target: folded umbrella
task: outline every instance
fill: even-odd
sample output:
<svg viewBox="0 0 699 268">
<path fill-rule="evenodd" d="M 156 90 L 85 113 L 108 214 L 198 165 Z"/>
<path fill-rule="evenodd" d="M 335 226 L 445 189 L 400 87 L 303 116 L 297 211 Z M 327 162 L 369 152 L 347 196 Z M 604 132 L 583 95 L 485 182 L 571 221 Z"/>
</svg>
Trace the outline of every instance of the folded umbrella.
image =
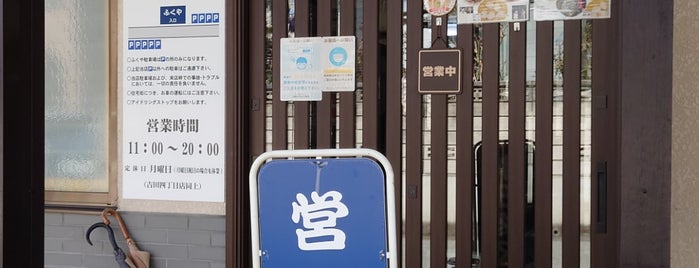
<svg viewBox="0 0 699 268">
<path fill-rule="evenodd" d="M 102 213 L 102 217 L 104 224 L 109 225 L 110 223 L 108 216 L 110 215 L 114 216 L 119 224 L 120 228 L 129 248 L 126 254 L 126 261 L 130 268 L 150 268 L 150 258 L 151 254 L 149 252 L 141 250 L 137 247 L 136 243 L 131 237 L 122 218 L 116 210 L 109 208 L 105 208 Z"/>
<path fill-rule="evenodd" d="M 115 259 L 120 268 L 130 268 L 130 267 L 126 260 L 126 255 L 121 248 L 119 248 L 116 242 L 112 228 L 109 225 L 102 222 L 98 222 L 89 227 L 86 233 L 86 239 L 89 245 L 93 245 L 93 244 L 90 238 L 90 235 L 94 229 L 101 227 L 106 229 L 108 232 L 108 237 L 114 251 Z"/>
</svg>

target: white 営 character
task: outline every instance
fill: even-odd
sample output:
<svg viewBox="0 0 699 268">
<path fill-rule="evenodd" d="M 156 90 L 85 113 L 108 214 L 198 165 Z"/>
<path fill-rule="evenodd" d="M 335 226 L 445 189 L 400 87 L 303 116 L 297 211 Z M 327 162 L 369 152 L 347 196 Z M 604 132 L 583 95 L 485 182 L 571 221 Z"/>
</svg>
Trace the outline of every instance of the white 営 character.
<svg viewBox="0 0 699 268">
<path fill-rule="evenodd" d="M 312 205 L 309 201 L 303 194 L 299 193 L 296 195 L 297 201 L 292 203 L 293 212 L 291 216 L 293 223 L 298 223 L 302 220 L 304 229 L 296 229 L 299 249 L 306 251 L 325 250 L 341 250 L 345 248 L 345 234 L 342 230 L 334 228 L 337 222 L 337 218 L 343 218 L 350 214 L 346 205 L 341 202 L 342 194 L 336 191 L 330 191 L 320 196 L 314 190 L 311 194 Z"/>
</svg>

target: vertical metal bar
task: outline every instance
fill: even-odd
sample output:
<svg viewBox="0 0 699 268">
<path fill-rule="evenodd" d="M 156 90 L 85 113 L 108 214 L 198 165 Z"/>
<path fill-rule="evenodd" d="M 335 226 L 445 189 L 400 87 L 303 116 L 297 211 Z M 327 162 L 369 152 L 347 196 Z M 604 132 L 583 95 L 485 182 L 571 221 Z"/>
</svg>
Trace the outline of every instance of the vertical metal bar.
<svg viewBox="0 0 699 268">
<path fill-rule="evenodd" d="M 272 148 L 276 150 L 287 149 L 288 138 L 287 131 L 287 103 L 280 100 L 280 63 L 281 58 L 280 39 L 288 36 L 287 28 L 288 20 L 288 4 L 287 0 L 273 0 L 272 8 L 273 40 L 273 69 L 273 113 L 272 117 L 273 131 Z"/>
<path fill-rule="evenodd" d="M 241 206 L 234 205 L 226 207 L 226 221 L 234 223 L 226 226 L 226 242 L 230 244 L 235 249 L 227 251 L 227 265 L 233 265 L 240 264 L 240 259 L 242 256 L 243 251 L 238 249 L 241 245 L 239 244 L 242 225 L 238 225 L 243 221 L 239 218 Z M 226 202 L 233 202 L 233 205 L 239 199 L 240 193 L 239 185 L 232 174 L 225 174 L 225 191 L 232 194 L 225 195 Z M 232 139 L 231 129 L 235 127 L 235 115 L 226 118 L 225 123 L 225 152 L 232 155 L 236 155 L 234 142 Z M 234 36 L 235 32 L 234 19 L 237 15 L 235 11 L 228 13 L 235 8 L 235 3 L 231 1 L 226 3 L 225 9 L 230 16 L 225 17 L 226 26 L 234 26 L 232 27 L 225 27 L 226 31 L 226 36 L 231 40 L 235 40 Z M 225 51 L 233 51 L 233 53 L 226 53 L 226 75 L 235 76 L 236 72 L 230 69 L 238 67 L 234 63 L 235 48 L 233 44 L 235 41 L 226 43 Z M 233 107 L 234 103 L 232 95 L 236 90 L 225 90 L 225 113 L 227 114 L 236 112 Z M 229 76 L 225 83 L 226 89 L 235 87 L 233 78 Z M 226 161 L 225 166 L 227 170 L 235 170 L 235 165 L 234 161 Z"/>
<path fill-rule="evenodd" d="M 562 232 L 563 244 L 563 268 L 575 268 L 580 266 L 580 157 L 580 146 L 581 140 L 580 129 L 581 101 L 580 97 L 581 81 L 581 21 L 566 21 L 564 25 L 564 49 L 563 86 L 564 95 L 563 132 L 563 224 Z"/>
<path fill-rule="evenodd" d="M 474 68 L 473 59 L 473 25 L 460 24 L 458 27 L 457 43 L 463 54 L 462 63 L 462 94 L 457 96 L 457 136 L 461 138 L 457 140 L 456 157 L 458 163 L 456 166 L 456 246 L 456 259 L 459 267 L 472 267 L 472 214 L 474 183 L 474 168 L 475 162 L 473 150 L 473 75 Z"/>
<path fill-rule="evenodd" d="M 601 232 L 594 225 L 591 234 L 591 267 L 613 267 L 619 258 L 619 250 L 617 246 L 618 233 L 613 215 L 618 215 L 617 208 L 611 200 L 618 200 L 618 182 L 609 178 L 618 178 L 618 160 L 617 162 L 619 132 L 618 111 L 618 77 L 617 72 L 619 64 L 619 58 L 616 54 L 619 45 L 618 24 L 618 16 L 614 13 L 609 20 L 597 20 L 593 21 L 592 45 L 593 49 L 592 60 L 592 149 L 591 163 L 606 162 L 607 166 L 607 224 L 607 232 Z M 592 209 L 592 222 L 598 222 L 598 193 L 595 189 L 599 189 L 598 181 L 592 179 Z M 618 12 L 618 2 L 614 1 L 611 8 L 611 12 Z"/>
<path fill-rule="evenodd" d="M 265 102 L 266 98 L 265 71 L 265 22 L 265 1 L 252 1 L 249 6 L 249 23 L 247 23 L 248 30 L 249 58 L 249 64 L 250 98 L 249 102 L 250 108 L 250 117 L 249 121 L 250 127 L 250 139 L 249 146 L 252 159 L 264 152 L 265 144 Z"/>
<path fill-rule="evenodd" d="M 355 116 L 356 112 L 355 107 L 355 92 L 344 92 L 342 93 L 338 93 L 340 100 L 340 106 L 339 110 L 340 118 L 339 136 L 340 148 L 354 148 L 356 143 L 355 131 L 356 127 Z M 340 0 L 340 35 L 344 36 L 349 35 L 355 35 L 355 12 L 355 0 Z"/>
<path fill-rule="evenodd" d="M 385 116 L 386 128 L 385 135 L 386 155 L 394 169 L 394 174 L 402 174 L 402 87 L 402 49 L 394 49 L 402 46 L 402 0 L 387 0 L 387 65 L 386 90 L 386 118 Z M 397 237 L 402 237 L 402 206 L 398 205 L 396 208 Z M 402 204 L 402 179 L 395 179 L 396 204 Z M 392 250 L 397 250 L 399 258 L 398 262 L 399 267 L 401 267 L 402 238 L 398 240 L 398 249 L 389 249 Z"/>
<path fill-rule="evenodd" d="M 317 130 L 316 131 L 317 142 L 316 147 L 319 148 L 334 148 L 335 116 L 335 94 L 330 92 L 324 92 L 322 101 L 316 103 L 317 112 L 316 117 Z M 317 1 L 317 36 L 331 36 L 332 34 L 333 1 L 325 0 Z"/>
<path fill-rule="evenodd" d="M 225 152 L 230 158 L 225 164 L 225 169 L 231 171 L 226 173 L 226 202 L 233 205 L 227 206 L 226 217 L 231 223 L 227 230 L 227 242 L 231 243 L 233 257 L 228 262 L 236 266 L 243 266 L 249 264 L 251 256 L 245 252 L 250 252 L 250 245 L 244 241 L 250 241 L 250 227 L 245 220 L 250 213 L 246 204 L 248 199 L 246 167 L 249 166 L 248 136 L 246 124 L 249 117 L 247 106 L 249 98 L 247 70 L 243 67 L 248 60 L 247 53 L 248 31 L 245 13 L 248 7 L 245 1 L 228 1 L 225 6 L 226 14 L 230 14 L 225 19 L 227 40 L 225 46 L 227 52 L 225 56 L 226 74 L 226 81 L 225 112 L 227 116 L 225 122 Z"/>
<path fill-rule="evenodd" d="M 500 32 L 499 24 L 484 24 L 483 45 L 483 120 L 482 181 L 482 216 L 482 267 L 496 267 L 497 261 L 498 195 L 498 164 L 499 98 L 499 36 Z"/>
<path fill-rule="evenodd" d="M 526 96 L 526 35 L 527 31 L 526 23 L 522 23 L 519 30 L 515 30 L 514 23 L 511 22 L 509 34 L 510 41 L 509 56 L 509 116 L 508 177 L 508 199 L 508 218 L 508 268 L 524 268 L 524 242 L 525 194 L 526 169 L 525 146 L 525 118 L 526 112 L 525 108 Z"/>
<path fill-rule="evenodd" d="M 619 230 L 619 266 L 652 267 L 680 267 L 683 258 L 671 258 L 679 253 L 697 247 L 684 243 L 695 240 L 693 233 L 681 238 L 689 230 L 678 223 L 683 217 L 671 217 L 684 211 L 684 205 L 672 202 L 671 185 L 682 187 L 685 170 L 675 170 L 673 177 L 672 165 L 683 165 L 685 160 L 677 159 L 683 155 L 676 153 L 694 149 L 694 140 L 687 141 L 676 133 L 684 133 L 681 120 L 673 119 L 673 96 L 686 98 L 683 83 L 673 83 L 673 73 L 679 82 L 685 74 L 690 74 L 694 84 L 697 80 L 696 73 L 678 64 L 673 71 L 673 59 L 682 64 L 691 54 L 684 52 L 691 45 L 696 52 L 694 42 L 685 45 L 684 38 L 693 38 L 696 32 L 673 31 L 673 22 L 683 26 L 686 21 L 684 14 L 691 14 L 697 9 L 684 1 L 658 1 L 639 6 L 635 2 L 619 1 L 619 23 L 617 27 L 621 46 L 614 55 L 620 60 L 619 68 L 615 70 L 619 77 L 618 92 L 618 120 L 619 138 L 618 175 L 610 179 L 619 184 L 617 190 L 618 197 L 613 204 L 623 213 L 615 215 L 620 221 L 612 224 Z M 676 99 L 674 115 L 687 115 L 687 105 L 695 106 L 696 99 Z M 694 192 L 692 186 L 680 192 Z M 696 232 L 694 225 L 690 225 L 690 232 Z M 673 248 L 669 237 L 675 237 Z M 673 52 L 673 46 L 679 49 Z M 692 26 L 696 20 L 692 18 Z"/>
<path fill-rule="evenodd" d="M 379 1 L 364 1 L 363 6 L 363 77 L 363 109 L 362 118 L 363 122 L 362 127 L 362 148 L 379 149 L 378 138 L 378 126 L 380 87 L 378 83 L 380 74 L 379 65 L 379 42 L 378 44 L 379 32 Z"/>
<path fill-rule="evenodd" d="M 3 153 L 4 157 L 2 166 L 3 176 L 2 213 L 3 217 L 2 254 L 2 266 L 7 267 L 15 266 L 42 267 L 44 263 L 44 145 L 44 83 L 45 79 L 44 62 L 44 35 L 45 31 L 44 8 L 44 1 L 39 0 L 31 1 L 3 1 L 2 14 L 3 35 L 1 39 L 9 41 L 3 43 L 2 63 L 3 69 L 2 79 L 3 117 L 0 121 L 3 125 Z M 14 22 L 23 20 L 25 23 L 13 25 Z"/>
<path fill-rule="evenodd" d="M 304 101 L 294 101 L 294 120 L 293 118 L 294 125 L 294 149 L 306 149 L 310 148 L 310 102 Z M 309 0 L 295 0 L 295 37 L 310 37 L 310 25 L 311 21 L 310 6 Z"/>
<path fill-rule="evenodd" d="M 109 1 L 109 28 L 110 33 L 109 60 L 109 68 L 117 68 L 119 54 L 117 42 L 119 42 L 116 37 L 118 34 L 120 28 L 119 9 L 119 3 L 116 1 Z M 109 107 L 110 111 L 118 110 L 118 81 L 119 77 L 116 72 L 110 72 L 109 77 Z M 118 151 L 119 141 L 116 139 L 110 139 L 108 147 L 110 159 L 118 159 Z M 110 189 L 118 189 L 118 180 L 109 180 L 109 187 L 110 191 L 109 196 L 109 204 L 114 203 L 118 198 L 118 192 Z M 110 113 L 109 117 L 109 133 L 117 133 L 118 129 L 117 120 L 117 115 L 113 113 Z M 116 177 L 118 172 L 117 165 L 114 160 L 109 165 L 109 177 Z"/>
<path fill-rule="evenodd" d="M 591 84 L 592 90 L 592 126 L 591 143 L 593 149 L 591 155 L 591 163 L 596 163 L 609 160 L 609 153 L 612 139 L 606 138 L 604 136 L 616 137 L 615 132 L 607 133 L 615 130 L 613 127 L 609 126 L 610 120 L 608 113 L 608 90 L 604 85 L 608 78 L 609 74 L 605 73 L 600 73 L 601 69 L 606 69 L 606 61 L 612 61 L 601 57 L 611 57 L 609 43 L 611 30 L 609 21 L 605 20 L 593 21 L 592 38 L 592 45 L 593 49 L 592 60 L 592 79 Z M 606 230 L 602 234 L 593 223 L 591 232 L 590 245 L 591 267 L 599 267 L 604 264 L 603 259 L 607 255 L 600 242 L 606 240 Z M 599 192 L 594 190 L 599 188 L 599 182 L 593 177 L 591 183 L 591 187 L 592 191 L 591 196 L 592 209 L 591 222 L 597 222 L 599 219 L 598 209 L 599 205 L 598 200 Z M 598 131 L 605 128 L 605 132 Z"/>
<path fill-rule="evenodd" d="M 537 50 L 536 67 L 536 125 L 535 174 L 534 188 L 535 196 L 535 268 L 550 268 L 552 260 L 552 161 L 552 131 L 553 109 L 553 22 L 547 22 L 537 22 L 536 28 L 537 32 L 536 41 Z"/>
<path fill-rule="evenodd" d="M 431 267 L 446 267 L 447 233 L 447 125 L 447 94 L 431 94 L 431 157 L 430 196 L 431 200 L 430 217 L 430 259 Z M 446 17 L 442 17 L 432 16 L 432 40 L 440 39 L 445 40 L 447 39 Z M 446 49 L 446 42 L 434 42 L 432 49 Z M 437 23 L 439 19 L 439 26 Z"/>
<path fill-rule="evenodd" d="M 423 7 L 421 1 L 407 1 L 407 8 L 407 75 L 406 110 L 406 203 L 406 212 L 405 241 L 406 245 L 405 260 L 406 268 L 419 268 L 422 264 L 422 140 L 422 98 L 417 89 L 418 67 L 418 52 L 422 47 L 422 15 Z"/>
</svg>

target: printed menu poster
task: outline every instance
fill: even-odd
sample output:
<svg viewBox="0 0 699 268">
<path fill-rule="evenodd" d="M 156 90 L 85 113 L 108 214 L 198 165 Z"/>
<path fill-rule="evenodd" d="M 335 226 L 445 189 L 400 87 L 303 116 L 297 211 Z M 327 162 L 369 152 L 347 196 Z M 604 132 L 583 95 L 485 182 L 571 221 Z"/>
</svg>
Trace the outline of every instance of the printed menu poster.
<svg viewBox="0 0 699 268">
<path fill-rule="evenodd" d="M 534 19 L 538 21 L 558 20 L 579 19 L 585 19 L 610 18 L 610 12 L 611 0 L 535 0 L 534 5 Z"/>
<path fill-rule="evenodd" d="M 529 0 L 459 0 L 457 9 L 458 15 L 458 23 L 461 24 L 483 23 L 500 22 L 516 22 L 527 21 L 529 17 Z"/>
</svg>

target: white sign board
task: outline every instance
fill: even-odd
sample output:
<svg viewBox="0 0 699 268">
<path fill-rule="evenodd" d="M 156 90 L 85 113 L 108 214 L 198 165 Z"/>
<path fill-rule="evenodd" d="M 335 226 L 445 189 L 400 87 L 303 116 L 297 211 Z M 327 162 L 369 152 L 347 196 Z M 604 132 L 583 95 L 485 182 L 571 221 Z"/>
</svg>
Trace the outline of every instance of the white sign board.
<svg viewBox="0 0 699 268">
<path fill-rule="evenodd" d="M 611 0 L 536 0 L 534 3 L 534 19 L 538 21 L 560 20 L 577 19 L 585 19 L 610 18 L 610 12 Z"/>
<path fill-rule="evenodd" d="M 321 75 L 320 56 L 320 37 L 314 37 L 310 38 L 282 38 L 280 42 L 281 56 L 280 73 L 281 71 L 281 88 L 280 97 L 281 101 L 320 101 L 322 98 L 322 92 L 320 86 Z"/>
<path fill-rule="evenodd" d="M 225 70 L 224 1 L 123 0 L 123 63 L 122 118 L 122 163 L 121 170 L 123 181 L 122 195 L 124 199 L 139 199 L 208 202 L 224 202 L 224 181 Z"/>
<path fill-rule="evenodd" d="M 322 55 L 326 58 L 323 61 L 323 78 L 321 90 L 325 92 L 351 92 L 355 90 L 355 36 L 339 36 L 337 37 L 322 37 Z"/>
<path fill-rule="evenodd" d="M 529 16 L 529 0 L 459 0 L 457 10 L 458 14 L 457 18 L 459 24 L 485 23 L 504 22 L 520 22 L 527 21 Z"/>
<path fill-rule="evenodd" d="M 350 92 L 355 90 L 355 36 L 338 36 L 336 37 L 315 37 L 293 38 L 282 38 L 280 42 L 281 55 L 280 74 L 281 80 L 280 101 L 322 101 L 322 92 Z"/>
</svg>

